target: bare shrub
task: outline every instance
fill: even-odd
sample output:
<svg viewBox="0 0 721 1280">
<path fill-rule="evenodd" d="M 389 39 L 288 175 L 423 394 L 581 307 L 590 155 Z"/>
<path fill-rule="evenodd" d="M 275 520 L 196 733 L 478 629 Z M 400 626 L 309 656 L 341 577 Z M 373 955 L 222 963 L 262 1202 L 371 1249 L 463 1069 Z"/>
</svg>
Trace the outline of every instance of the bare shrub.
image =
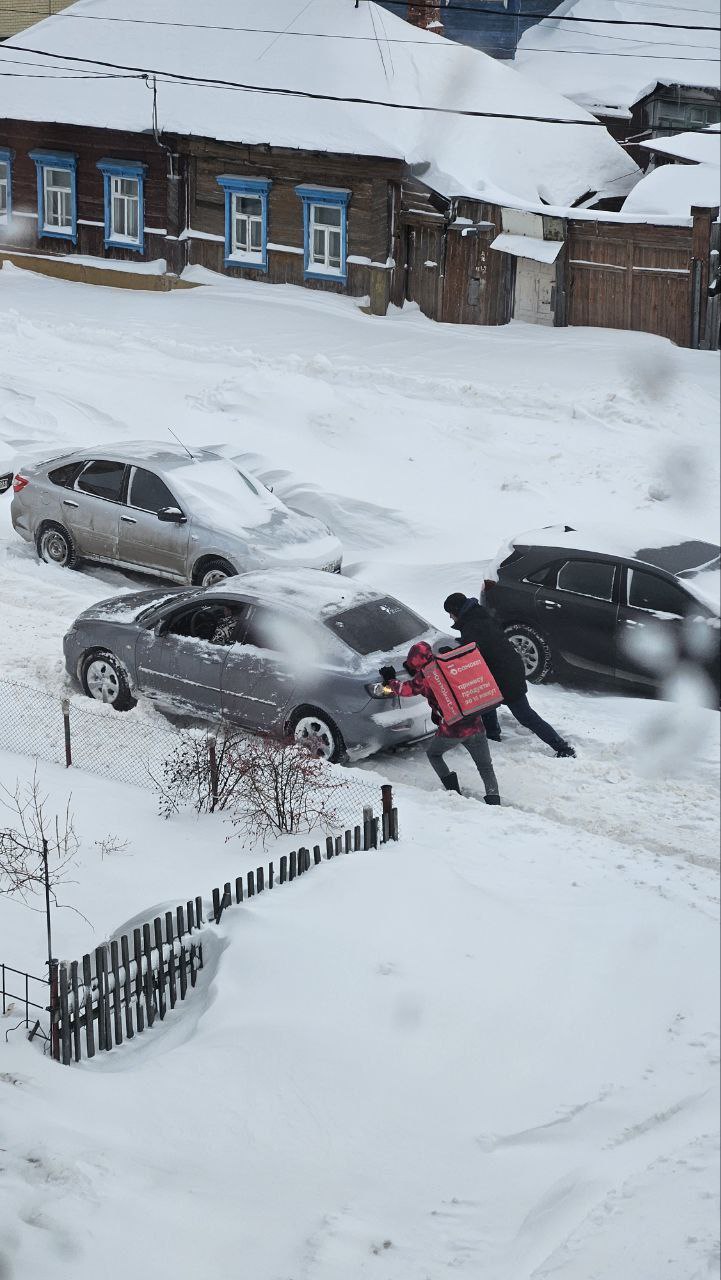
<svg viewBox="0 0 721 1280">
<path fill-rule="evenodd" d="M 47 858 L 47 882 L 51 899 L 56 902 L 55 888 L 66 878 L 68 868 L 76 855 L 79 845 L 74 829 L 69 800 L 63 813 L 50 816 L 47 811 L 47 796 L 42 794 L 35 770 L 31 783 L 22 784 L 18 781 L 13 792 L 0 785 L 0 805 L 9 813 L 11 825 L 0 827 L 0 891 L 10 896 L 29 897 L 37 890 L 46 886 L 45 863 Z"/>
<path fill-rule="evenodd" d="M 159 794 L 159 813 L 166 819 L 186 807 L 193 807 L 198 814 L 223 810 L 231 803 L 237 782 L 236 756 L 245 740 L 238 731 L 227 725 L 223 725 L 216 731 L 197 729 L 181 731 L 177 744 L 163 763 L 159 777 L 151 778 Z"/>
<path fill-rule="evenodd" d="M 336 804 L 348 783 L 335 775 L 332 766 L 293 740 L 280 741 L 266 737 L 252 737 L 229 747 L 229 768 L 233 770 L 234 782 L 230 803 L 227 807 L 230 821 L 247 843 L 265 845 L 269 839 L 280 835 L 311 831 L 319 826 L 328 829 L 337 823 Z"/>
</svg>

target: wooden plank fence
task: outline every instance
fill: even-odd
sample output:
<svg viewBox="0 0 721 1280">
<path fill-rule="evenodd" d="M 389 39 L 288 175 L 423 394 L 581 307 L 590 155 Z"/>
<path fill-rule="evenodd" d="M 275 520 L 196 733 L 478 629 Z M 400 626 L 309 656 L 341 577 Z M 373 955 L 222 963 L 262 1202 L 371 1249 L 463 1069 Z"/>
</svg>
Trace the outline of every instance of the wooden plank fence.
<svg viewBox="0 0 721 1280">
<path fill-rule="evenodd" d="M 212 912 L 207 924 L 203 918 L 203 898 L 197 897 L 133 929 L 132 935 L 121 935 L 74 962 L 53 962 L 50 979 L 51 1054 L 65 1066 L 110 1050 L 163 1020 L 194 988 L 203 965 L 203 948 L 199 933 L 210 925 L 217 925 L 226 909 L 298 878 L 322 862 L 398 840 L 398 818 L 390 785 L 382 787 L 382 814 L 377 818 L 370 807 L 363 810 L 363 822 L 335 837 L 327 836 L 324 846 L 303 847 L 279 857 L 277 870 L 273 861 L 211 890 Z"/>
</svg>

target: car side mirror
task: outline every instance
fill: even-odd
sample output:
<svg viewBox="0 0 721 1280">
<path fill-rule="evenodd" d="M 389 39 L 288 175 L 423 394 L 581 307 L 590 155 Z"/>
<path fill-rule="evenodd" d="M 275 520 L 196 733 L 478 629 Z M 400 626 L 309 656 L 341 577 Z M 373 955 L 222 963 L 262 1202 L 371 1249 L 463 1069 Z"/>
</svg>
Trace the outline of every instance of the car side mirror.
<svg viewBox="0 0 721 1280">
<path fill-rule="evenodd" d="M 166 507 L 159 510 L 157 513 L 158 520 L 168 523 L 174 523 L 178 524 L 185 523 L 186 518 L 180 509 L 175 507 Z"/>
</svg>

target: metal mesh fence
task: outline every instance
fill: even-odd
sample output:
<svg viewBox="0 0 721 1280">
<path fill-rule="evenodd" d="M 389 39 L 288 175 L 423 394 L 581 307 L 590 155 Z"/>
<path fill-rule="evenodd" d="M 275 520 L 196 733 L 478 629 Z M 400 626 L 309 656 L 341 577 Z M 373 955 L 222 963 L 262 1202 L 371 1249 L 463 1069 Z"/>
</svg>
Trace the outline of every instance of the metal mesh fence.
<svg viewBox="0 0 721 1280">
<path fill-rule="evenodd" d="M 177 763 L 189 742 L 200 745 L 200 753 L 205 757 L 214 729 L 181 729 L 162 719 L 160 715 L 149 717 L 136 710 L 120 714 L 108 705 L 80 697 L 66 697 L 15 681 L 0 680 L 0 749 L 81 770 L 158 793 L 160 812 L 170 811 L 161 801 L 169 779 L 177 775 Z M 332 830 L 360 823 L 365 807 L 380 812 L 381 796 L 378 778 L 366 778 L 357 771 L 329 765 L 325 769 L 334 794 L 326 817 L 320 819 L 320 826 Z M 176 808 L 198 808 L 198 781 L 196 777 L 176 789 Z M 204 781 L 212 787 L 212 777 Z M 219 741 L 223 731 L 218 727 Z"/>
</svg>

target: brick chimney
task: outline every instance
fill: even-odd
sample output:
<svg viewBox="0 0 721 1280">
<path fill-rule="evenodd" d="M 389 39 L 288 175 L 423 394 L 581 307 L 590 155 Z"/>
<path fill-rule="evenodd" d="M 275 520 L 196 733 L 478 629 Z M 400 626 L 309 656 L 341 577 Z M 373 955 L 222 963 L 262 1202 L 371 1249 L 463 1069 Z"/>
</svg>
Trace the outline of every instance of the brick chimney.
<svg viewBox="0 0 721 1280">
<path fill-rule="evenodd" d="M 432 0 L 420 0 L 420 3 L 408 3 L 406 19 L 409 23 L 422 29 L 431 31 L 436 34 L 443 35 L 443 24 L 441 18 L 441 3 L 432 3 Z"/>
</svg>

